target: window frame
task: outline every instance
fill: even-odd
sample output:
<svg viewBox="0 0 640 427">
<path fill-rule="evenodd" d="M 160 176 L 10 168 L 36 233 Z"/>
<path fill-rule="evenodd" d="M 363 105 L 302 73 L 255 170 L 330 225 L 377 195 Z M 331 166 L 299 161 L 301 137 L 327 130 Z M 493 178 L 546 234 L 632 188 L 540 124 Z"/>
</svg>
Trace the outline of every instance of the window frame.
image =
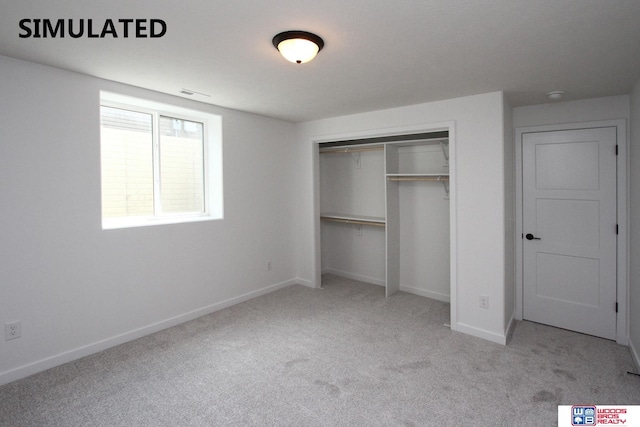
<svg viewBox="0 0 640 427">
<path fill-rule="evenodd" d="M 109 92 L 101 91 L 99 107 L 109 107 L 148 114 L 152 115 L 152 145 L 153 181 L 153 215 L 122 217 L 104 217 L 102 207 L 102 196 L 100 214 L 103 229 L 112 229 L 182 223 L 223 219 L 222 154 L 222 125 L 220 116 L 204 112 Z M 203 124 L 203 211 L 193 212 L 174 212 L 166 213 L 162 212 L 160 155 L 160 117 L 164 117 L 199 123 Z M 103 192 L 104 179 L 101 154 L 101 196 Z M 102 134 L 101 114 L 99 112 L 99 127 Z M 100 145 L 102 153 L 102 136 L 100 136 Z"/>
</svg>

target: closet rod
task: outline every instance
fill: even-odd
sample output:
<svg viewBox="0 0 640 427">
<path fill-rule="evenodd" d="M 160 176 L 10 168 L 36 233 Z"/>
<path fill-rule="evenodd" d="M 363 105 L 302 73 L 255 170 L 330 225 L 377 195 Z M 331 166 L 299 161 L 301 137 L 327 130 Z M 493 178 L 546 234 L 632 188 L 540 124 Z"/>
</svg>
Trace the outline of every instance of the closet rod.
<svg viewBox="0 0 640 427">
<path fill-rule="evenodd" d="M 374 226 L 385 227 L 385 223 L 367 221 L 359 220 L 344 219 L 328 217 L 321 216 L 321 220 L 324 220 L 336 222 L 349 224 L 364 225 L 370 225 Z"/>
<path fill-rule="evenodd" d="M 438 181 L 440 182 L 445 181 L 449 181 L 449 176 L 413 176 L 415 177 L 407 176 L 395 176 L 397 177 L 390 176 L 387 180 L 394 181 Z"/>
<path fill-rule="evenodd" d="M 331 153 L 351 153 L 358 152 L 373 151 L 377 151 L 384 150 L 384 146 L 377 146 L 375 147 L 362 147 L 358 148 L 348 147 L 342 148 L 324 149 L 320 150 L 320 154 Z"/>
</svg>

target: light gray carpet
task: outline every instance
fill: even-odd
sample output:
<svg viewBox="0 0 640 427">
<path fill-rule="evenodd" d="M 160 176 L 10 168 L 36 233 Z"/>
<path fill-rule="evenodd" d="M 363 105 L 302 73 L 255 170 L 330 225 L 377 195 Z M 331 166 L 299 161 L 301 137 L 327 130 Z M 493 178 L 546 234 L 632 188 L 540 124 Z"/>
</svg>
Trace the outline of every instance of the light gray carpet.
<svg viewBox="0 0 640 427">
<path fill-rule="evenodd" d="M 326 275 L 322 291 L 296 285 L 203 317 L 196 320 L 0 387 L 0 426 L 220 426 L 224 425 L 285 426 L 547 426 L 557 424 L 557 404 L 638 404 L 640 400 L 640 378 L 625 373 L 634 369 L 628 349 L 609 341 L 527 322 L 519 322 L 509 346 L 503 346 L 451 331 L 443 325 L 449 321 L 449 304 L 400 292 L 387 300 L 381 287 Z"/>
</svg>

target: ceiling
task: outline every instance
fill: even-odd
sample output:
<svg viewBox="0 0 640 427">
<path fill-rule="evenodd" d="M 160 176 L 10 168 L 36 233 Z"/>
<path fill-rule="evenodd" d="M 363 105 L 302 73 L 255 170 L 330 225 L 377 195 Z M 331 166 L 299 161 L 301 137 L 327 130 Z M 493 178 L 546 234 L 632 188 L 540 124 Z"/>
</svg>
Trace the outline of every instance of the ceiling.
<svg viewBox="0 0 640 427">
<path fill-rule="evenodd" d="M 640 77 L 640 0 L 279 0 L 76 0 L 32 1 L 0 0 L 0 54 L 176 95 L 184 88 L 209 96 L 194 94 L 190 99 L 295 122 L 317 119 L 503 90 L 514 106 L 548 103 L 545 93 L 559 89 L 567 92 L 564 101 L 629 93 Z M 20 38 L 19 20 L 27 18 L 70 19 L 91 18 L 99 29 L 106 19 L 139 18 L 164 19 L 168 28 L 163 38 Z M 270 42 L 274 35 L 284 30 L 305 30 L 321 35 L 326 45 L 313 62 L 297 65 L 284 60 Z"/>
</svg>

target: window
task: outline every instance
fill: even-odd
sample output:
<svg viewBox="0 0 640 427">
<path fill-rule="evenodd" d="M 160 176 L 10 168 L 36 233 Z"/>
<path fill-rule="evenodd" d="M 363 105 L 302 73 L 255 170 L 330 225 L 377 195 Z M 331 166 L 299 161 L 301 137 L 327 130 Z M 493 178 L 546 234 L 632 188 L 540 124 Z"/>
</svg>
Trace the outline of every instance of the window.
<svg viewBox="0 0 640 427">
<path fill-rule="evenodd" d="M 219 116 L 102 92 L 101 97 L 100 115 L 101 141 L 102 214 L 102 228 L 115 228 L 205 220 L 222 218 L 221 120 Z"/>
</svg>

